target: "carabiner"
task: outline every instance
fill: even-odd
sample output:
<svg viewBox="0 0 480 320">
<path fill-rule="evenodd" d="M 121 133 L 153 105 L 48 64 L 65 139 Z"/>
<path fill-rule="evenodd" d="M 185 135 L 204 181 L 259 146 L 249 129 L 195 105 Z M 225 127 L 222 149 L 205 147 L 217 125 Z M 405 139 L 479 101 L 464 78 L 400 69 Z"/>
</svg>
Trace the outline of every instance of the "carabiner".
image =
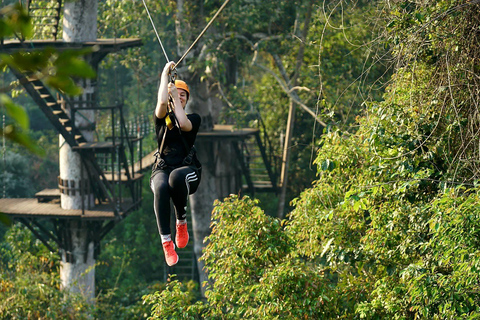
<svg viewBox="0 0 480 320">
<path fill-rule="evenodd" d="M 176 77 L 177 77 L 177 73 L 176 69 L 172 69 L 174 70 L 171 70 L 169 76 L 169 80 L 171 83 L 175 83 Z"/>
</svg>

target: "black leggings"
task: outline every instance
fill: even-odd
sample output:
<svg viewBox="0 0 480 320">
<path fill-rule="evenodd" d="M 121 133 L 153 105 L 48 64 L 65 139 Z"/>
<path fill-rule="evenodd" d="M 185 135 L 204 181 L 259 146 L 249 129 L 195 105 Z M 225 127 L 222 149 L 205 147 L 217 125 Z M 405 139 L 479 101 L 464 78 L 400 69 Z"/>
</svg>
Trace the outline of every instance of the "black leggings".
<svg viewBox="0 0 480 320">
<path fill-rule="evenodd" d="M 186 217 L 186 212 L 187 198 L 189 194 L 193 194 L 197 189 L 200 182 L 200 175 L 196 168 L 187 166 L 183 166 L 175 169 L 169 168 L 155 171 L 150 180 L 150 187 L 154 194 L 154 210 L 156 217 L 159 233 L 163 235 L 171 234 L 170 221 L 170 197 L 174 205 L 176 218 L 183 221 Z"/>
</svg>

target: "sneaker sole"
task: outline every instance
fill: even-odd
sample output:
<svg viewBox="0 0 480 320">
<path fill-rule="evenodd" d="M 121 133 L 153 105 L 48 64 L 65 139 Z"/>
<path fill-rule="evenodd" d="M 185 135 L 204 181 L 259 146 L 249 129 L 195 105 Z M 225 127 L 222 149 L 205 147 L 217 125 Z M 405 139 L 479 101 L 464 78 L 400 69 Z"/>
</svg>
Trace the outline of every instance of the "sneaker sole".
<svg viewBox="0 0 480 320">
<path fill-rule="evenodd" d="M 175 239 L 176 245 L 179 249 L 184 248 L 188 245 L 189 238 L 188 237 L 187 241 L 184 246 L 180 246 L 178 243 L 177 239 Z"/>
<path fill-rule="evenodd" d="M 179 260 L 179 258 L 177 254 L 177 259 L 174 263 L 170 264 L 169 264 L 167 260 L 166 262 L 169 267 L 171 267 L 177 264 Z"/>
</svg>

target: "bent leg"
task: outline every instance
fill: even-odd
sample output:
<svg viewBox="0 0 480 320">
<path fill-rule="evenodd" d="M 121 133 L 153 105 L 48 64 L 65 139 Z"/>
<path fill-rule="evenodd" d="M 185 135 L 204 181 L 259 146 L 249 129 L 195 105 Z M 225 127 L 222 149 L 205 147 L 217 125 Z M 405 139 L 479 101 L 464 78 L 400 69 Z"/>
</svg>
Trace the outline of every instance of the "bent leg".
<svg viewBox="0 0 480 320">
<path fill-rule="evenodd" d="M 177 220 L 186 220 L 186 208 L 188 197 L 188 195 L 194 193 L 198 187 L 200 181 L 200 177 L 196 171 L 190 167 L 185 166 L 176 169 L 171 172 L 169 179 L 169 183 L 171 190 L 170 194 L 174 204 L 176 216 Z"/>
</svg>

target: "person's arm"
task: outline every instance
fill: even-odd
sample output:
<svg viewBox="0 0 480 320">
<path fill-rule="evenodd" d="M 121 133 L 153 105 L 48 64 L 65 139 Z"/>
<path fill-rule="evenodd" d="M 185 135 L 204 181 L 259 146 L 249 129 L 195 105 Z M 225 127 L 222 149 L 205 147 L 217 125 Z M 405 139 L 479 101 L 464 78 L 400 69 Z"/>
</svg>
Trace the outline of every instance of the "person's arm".
<svg viewBox="0 0 480 320">
<path fill-rule="evenodd" d="M 155 114 L 157 118 L 161 119 L 165 117 L 167 113 L 168 97 L 168 91 L 169 75 L 171 70 L 174 65 L 174 62 L 168 62 L 165 66 L 161 76 L 161 80 L 160 85 L 158 91 L 158 95 L 157 104 L 155 110 Z"/>
<path fill-rule="evenodd" d="M 168 91 L 171 95 L 173 97 L 174 105 L 174 112 L 179 125 L 181 130 L 187 132 L 191 131 L 193 127 L 192 124 L 186 115 L 185 111 L 181 104 L 177 89 L 173 83 L 169 83 L 168 86 Z"/>
</svg>

